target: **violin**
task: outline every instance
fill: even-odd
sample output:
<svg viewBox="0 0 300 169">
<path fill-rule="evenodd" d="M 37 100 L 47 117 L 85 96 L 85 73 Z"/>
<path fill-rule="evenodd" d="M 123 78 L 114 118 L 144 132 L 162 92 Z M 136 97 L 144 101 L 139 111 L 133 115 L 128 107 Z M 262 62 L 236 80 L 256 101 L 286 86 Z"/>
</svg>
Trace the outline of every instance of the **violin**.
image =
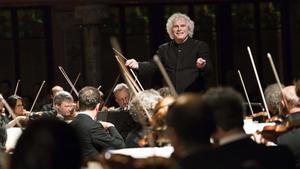
<svg viewBox="0 0 300 169">
<path fill-rule="evenodd" d="M 300 127 L 300 116 L 289 115 L 291 116 L 289 117 L 287 117 L 281 124 L 277 124 L 272 126 L 265 126 L 262 131 L 258 132 L 258 133 L 262 135 L 263 138 L 267 140 L 275 143 L 277 142 L 277 138 L 281 135 L 295 128 Z M 300 113 L 296 113 L 296 114 L 300 114 Z"/>
<path fill-rule="evenodd" d="M 262 122 L 266 122 L 268 118 L 268 116 L 267 112 L 261 111 L 263 112 L 254 113 L 251 115 L 245 117 L 245 119 L 252 119 L 253 121 Z"/>
</svg>

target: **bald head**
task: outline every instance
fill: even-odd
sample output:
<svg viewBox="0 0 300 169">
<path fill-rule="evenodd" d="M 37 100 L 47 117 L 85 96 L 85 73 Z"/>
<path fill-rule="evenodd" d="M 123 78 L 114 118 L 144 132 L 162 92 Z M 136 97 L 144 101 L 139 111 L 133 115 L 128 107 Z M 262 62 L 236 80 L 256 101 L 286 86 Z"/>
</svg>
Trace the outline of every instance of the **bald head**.
<svg viewBox="0 0 300 169">
<path fill-rule="evenodd" d="M 58 92 L 63 91 L 65 90 L 60 86 L 55 86 L 51 89 L 52 95 L 53 98 Z"/>
</svg>

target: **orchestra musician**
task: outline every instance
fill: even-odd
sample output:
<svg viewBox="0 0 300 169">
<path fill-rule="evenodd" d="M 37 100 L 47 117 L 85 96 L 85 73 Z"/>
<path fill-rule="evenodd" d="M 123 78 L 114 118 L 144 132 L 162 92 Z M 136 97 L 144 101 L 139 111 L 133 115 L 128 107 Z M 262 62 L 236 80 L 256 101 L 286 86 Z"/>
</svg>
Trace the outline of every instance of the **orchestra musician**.
<svg viewBox="0 0 300 169">
<path fill-rule="evenodd" d="M 166 96 L 168 97 L 165 97 L 156 104 L 154 110 L 154 114 L 151 121 L 151 125 L 150 127 L 152 132 L 151 132 L 149 137 L 154 140 L 155 146 L 160 147 L 165 146 L 170 144 L 170 140 L 165 135 L 165 131 L 167 128 L 166 117 L 170 106 L 174 103 L 175 99 L 175 98 L 171 96 Z"/>
<path fill-rule="evenodd" d="M 65 91 L 64 90 L 61 86 L 55 85 L 57 86 L 52 87 L 50 96 L 52 101 L 53 101 L 54 98 L 56 94 L 57 93 L 61 91 Z M 42 112 L 44 111 L 48 111 L 53 110 L 53 102 L 43 105 L 41 110 Z"/>
<path fill-rule="evenodd" d="M 210 142 L 210 138 L 211 134 L 214 130 L 213 119 L 211 112 L 207 111 L 208 110 L 201 105 L 202 99 L 200 95 L 192 94 L 184 94 L 178 96 L 173 104 L 169 108 L 169 110 L 166 116 L 167 129 L 166 130 L 166 136 L 170 139 L 171 143 L 174 148 L 174 152 L 173 157 L 177 158 L 178 164 L 180 169 L 215 169 L 220 162 L 215 160 L 215 155 L 212 144 Z"/>
<path fill-rule="evenodd" d="M 152 120 L 148 119 L 153 116 L 155 106 L 162 98 L 159 93 L 155 90 L 154 89 L 150 89 L 138 93 L 130 102 L 130 113 L 134 121 L 138 123 L 138 125 L 128 133 L 125 143 L 126 143 L 126 147 L 132 148 L 135 147 L 142 147 L 149 146 L 149 144 L 145 145 L 143 141 L 139 142 L 140 140 L 144 140 L 144 137 L 148 135 L 147 134 L 149 131 L 150 121 Z M 150 117 L 148 117 L 145 111 L 147 111 L 147 112 Z"/>
<path fill-rule="evenodd" d="M 118 110 L 128 110 L 129 101 L 130 97 L 130 94 L 129 89 L 127 85 L 123 83 L 119 83 L 121 84 L 117 84 L 113 91 L 114 97 L 115 97 L 115 101 L 117 102 L 119 106 L 119 107 L 115 109 Z"/>
<path fill-rule="evenodd" d="M 17 95 L 12 95 L 8 97 L 7 100 L 8 105 L 12 108 L 12 110 L 16 117 L 15 120 L 9 113 L 7 109 L 6 115 L 7 114 L 10 121 L 9 122 L 7 125 L 7 128 L 14 127 L 16 126 L 18 122 L 23 125 L 26 125 L 27 121 L 27 117 L 29 114 L 29 112 L 28 111 L 24 109 L 24 103 L 23 98 Z"/>
<path fill-rule="evenodd" d="M 244 123 L 243 120 L 244 108 L 242 96 L 232 88 L 224 88 L 221 87 L 217 88 L 210 88 L 203 96 L 203 104 L 207 105 L 207 109 L 210 110 L 214 118 L 214 123 L 216 128 L 213 134 L 214 141 L 217 146 L 216 153 L 219 159 L 216 161 L 229 166 L 238 168 L 253 167 L 268 169 L 283 168 L 295 168 L 295 163 L 293 154 L 287 147 L 281 146 L 267 146 L 254 142 L 245 132 L 243 128 Z"/>
<path fill-rule="evenodd" d="M 267 105 L 270 112 L 272 116 L 281 115 L 282 115 L 283 111 L 281 106 L 280 105 L 282 98 L 281 89 L 280 89 L 278 84 L 276 83 L 269 85 L 265 88 L 264 93 Z M 282 89 L 285 86 L 281 84 Z"/>
<path fill-rule="evenodd" d="M 293 84 L 292 86 L 288 86 L 284 88 L 283 89 L 283 95 L 286 100 L 286 104 L 285 106 L 285 102 L 281 101 L 281 103 L 283 107 L 287 107 L 288 112 L 284 112 L 288 115 L 287 116 L 285 120 L 290 123 L 294 123 L 300 120 L 300 102 L 299 98 L 296 93 L 295 87 Z M 293 152 L 296 158 L 297 166 L 298 167 L 300 167 L 300 129 L 299 125 L 290 129 L 286 132 L 280 135 L 277 139 L 277 144 L 280 145 L 285 145 L 289 147 Z"/>
<path fill-rule="evenodd" d="M 53 99 L 53 109 L 48 111 L 38 112 L 33 112 L 30 116 L 30 118 L 34 120 L 36 118 L 44 117 L 57 118 L 64 121 L 68 122 L 68 123 L 72 121 L 73 117 L 74 119 L 76 115 L 75 109 L 76 111 L 76 105 L 72 96 L 69 92 L 65 91 L 60 91 L 56 93 Z"/>
<path fill-rule="evenodd" d="M 82 145 L 83 157 L 87 160 L 95 159 L 99 159 L 99 156 L 102 150 L 109 148 L 112 149 L 117 149 L 124 148 L 125 146 L 123 139 L 113 124 L 108 122 L 101 121 L 100 123 L 96 121 L 96 116 L 99 111 L 100 107 L 100 94 L 99 90 L 93 87 L 83 87 L 79 92 L 78 100 L 79 104 L 79 111 L 74 120 L 69 124 L 72 126 L 78 131 L 79 138 Z"/>
<path fill-rule="evenodd" d="M 166 70 L 177 92 L 179 93 L 191 91 L 202 91 L 205 89 L 204 76 L 208 71 L 210 69 L 211 65 L 209 57 L 209 51 L 208 46 L 205 42 L 192 39 L 194 31 L 194 23 L 187 15 L 180 13 L 175 13 L 168 19 L 166 27 L 169 37 L 173 40 L 160 46 L 156 54 L 157 54 Z M 152 74 L 159 71 L 158 67 L 151 61 L 142 62 L 138 62 L 134 59 L 130 59 L 126 61 L 125 65 L 132 69 L 136 69 L 142 75 Z"/>
<path fill-rule="evenodd" d="M 118 83 L 113 90 L 114 98 L 115 96 L 115 101 L 118 103 L 119 107 L 115 108 L 113 107 L 108 109 L 106 117 L 106 121 L 112 122 L 116 127 L 123 138 L 125 140 L 129 132 L 135 128 L 138 125 L 133 119 L 129 112 L 129 111 L 130 92 L 128 86 L 124 83 Z"/>
</svg>

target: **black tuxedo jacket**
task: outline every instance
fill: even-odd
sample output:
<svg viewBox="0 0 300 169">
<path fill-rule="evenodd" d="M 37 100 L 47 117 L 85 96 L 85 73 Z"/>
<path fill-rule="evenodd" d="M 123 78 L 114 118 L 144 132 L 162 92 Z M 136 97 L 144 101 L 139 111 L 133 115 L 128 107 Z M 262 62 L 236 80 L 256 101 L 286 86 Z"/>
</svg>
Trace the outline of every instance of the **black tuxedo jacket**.
<svg viewBox="0 0 300 169">
<path fill-rule="evenodd" d="M 291 169 L 295 168 L 295 162 L 294 157 L 291 151 L 287 147 L 281 146 L 270 146 L 268 147 L 264 145 L 255 143 L 251 138 L 245 138 L 221 146 L 216 149 L 217 161 L 224 166 L 230 166 L 230 168 L 249 168 L 256 167 L 254 168 L 275 169 Z"/>
<path fill-rule="evenodd" d="M 202 91 L 205 89 L 204 74 L 205 74 L 211 70 L 211 65 L 209 55 L 209 50 L 208 46 L 205 42 L 192 39 L 188 38 L 183 44 L 176 44 L 174 40 L 168 43 L 161 45 L 158 50 L 157 53 L 171 80 L 175 88 L 178 93 L 193 91 Z M 151 62 L 139 62 L 139 73 L 142 75 L 149 74 L 160 71 L 154 62 L 150 61 Z M 204 58 L 207 64 L 204 69 L 198 69 L 196 66 L 196 60 L 200 57 Z"/>
<path fill-rule="evenodd" d="M 83 114 L 78 114 L 74 120 L 70 123 L 78 132 L 79 138 L 82 145 L 83 152 L 83 156 L 85 157 L 94 156 L 98 154 L 103 150 L 108 148 L 117 149 L 124 148 L 125 144 L 121 136 L 115 127 L 109 127 L 107 131 L 104 127 L 99 123 L 93 120 L 90 116 Z"/>
<path fill-rule="evenodd" d="M 299 128 L 294 128 L 287 132 L 281 135 L 277 138 L 277 144 L 280 145 L 284 145 L 289 147 L 293 153 L 296 159 L 296 162 L 297 168 L 300 168 L 300 128 L 298 127 Z"/>
</svg>

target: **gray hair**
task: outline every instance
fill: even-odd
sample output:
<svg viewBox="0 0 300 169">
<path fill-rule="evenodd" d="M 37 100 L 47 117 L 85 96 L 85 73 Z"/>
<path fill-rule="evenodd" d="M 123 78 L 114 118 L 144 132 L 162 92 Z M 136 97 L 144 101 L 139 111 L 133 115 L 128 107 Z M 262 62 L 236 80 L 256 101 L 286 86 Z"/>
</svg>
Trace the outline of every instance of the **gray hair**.
<svg viewBox="0 0 300 169">
<path fill-rule="evenodd" d="M 116 85 L 113 91 L 114 95 L 115 94 L 120 91 L 123 90 L 127 90 L 129 93 L 129 89 L 128 86 L 124 83 L 120 83 Z"/>
<path fill-rule="evenodd" d="M 300 104 L 299 97 L 296 95 L 295 86 L 288 86 L 284 88 L 283 91 L 283 95 L 287 102 L 288 106 L 288 108 L 300 107 Z"/>
<path fill-rule="evenodd" d="M 146 112 L 144 112 L 144 108 L 147 110 L 151 118 L 153 116 L 154 112 L 155 105 L 159 102 L 162 98 L 159 93 L 156 90 L 152 89 L 148 89 L 150 90 L 146 90 L 139 93 L 135 96 L 133 98 L 130 103 L 130 112 L 133 118 L 136 122 L 140 121 L 139 119 L 139 115 Z M 143 115 L 145 115 L 144 113 Z"/>
<path fill-rule="evenodd" d="M 282 97 L 281 91 L 277 83 L 273 83 L 275 84 L 268 85 L 265 90 L 264 93 L 266 101 L 268 108 L 273 114 L 277 114 L 281 112 L 280 104 Z M 281 87 L 284 88 L 285 86 L 281 84 Z"/>
<path fill-rule="evenodd" d="M 69 92 L 65 91 L 60 91 L 54 96 L 53 103 L 55 105 L 60 105 L 62 102 L 67 101 L 72 101 L 73 103 L 73 99 L 74 100 L 72 96 Z"/>
<path fill-rule="evenodd" d="M 194 21 L 192 21 L 186 14 L 178 13 L 180 12 L 176 13 L 175 13 L 169 17 L 167 22 L 166 25 L 166 29 L 170 38 L 173 39 L 174 39 L 174 37 L 172 33 L 172 29 L 174 22 L 180 19 L 184 19 L 185 20 L 188 27 L 188 35 L 191 37 L 193 37 L 194 29 Z"/>
</svg>

